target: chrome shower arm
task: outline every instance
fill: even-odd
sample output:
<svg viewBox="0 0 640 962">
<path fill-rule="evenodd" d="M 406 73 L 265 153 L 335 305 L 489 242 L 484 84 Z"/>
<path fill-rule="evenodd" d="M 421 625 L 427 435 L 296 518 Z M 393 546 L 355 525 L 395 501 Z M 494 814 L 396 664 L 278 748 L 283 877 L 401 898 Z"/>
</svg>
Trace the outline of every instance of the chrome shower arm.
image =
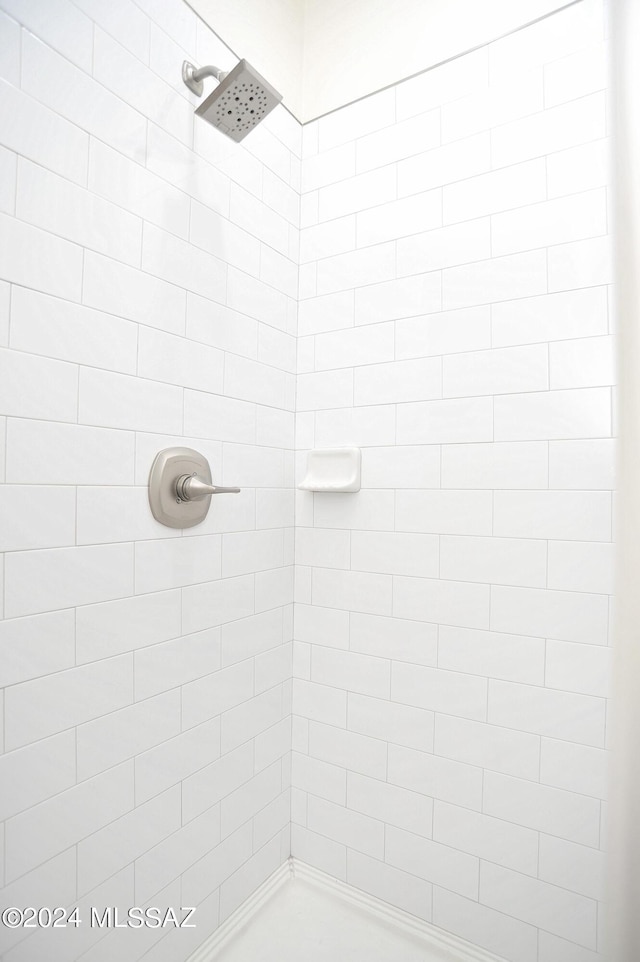
<svg viewBox="0 0 640 962">
<path fill-rule="evenodd" d="M 182 69 L 182 78 L 186 86 L 194 93 L 198 96 L 202 96 L 203 90 L 203 79 L 210 76 L 215 78 L 220 82 L 226 77 L 228 72 L 222 70 L 212 65 L 207 65 L 197 68 L 188 61 L 184 61 Z"/>
</svg>

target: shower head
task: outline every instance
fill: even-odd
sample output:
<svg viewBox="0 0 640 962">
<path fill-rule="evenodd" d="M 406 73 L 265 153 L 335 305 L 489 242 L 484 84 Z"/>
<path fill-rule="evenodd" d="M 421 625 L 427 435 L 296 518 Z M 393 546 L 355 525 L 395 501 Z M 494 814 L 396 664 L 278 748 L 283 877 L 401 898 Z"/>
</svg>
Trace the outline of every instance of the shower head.
<svg viewBox="0 0 640 962">
<path fill-rule="evenodd" d="M 281 95 L 252 67 L 243 58 L 230 72 L 226 73 L 213 66 L 208 66 L 197 69 L 190 63 L 184 61 L 182 75 L 185 83 L 198 97 L 202 95 L 202 78 L 206 76 L 215 76 L 221 82 L 196 110 L 196 114 L 202 117 L 238 143 L 283 99 Z"/>
</svg>

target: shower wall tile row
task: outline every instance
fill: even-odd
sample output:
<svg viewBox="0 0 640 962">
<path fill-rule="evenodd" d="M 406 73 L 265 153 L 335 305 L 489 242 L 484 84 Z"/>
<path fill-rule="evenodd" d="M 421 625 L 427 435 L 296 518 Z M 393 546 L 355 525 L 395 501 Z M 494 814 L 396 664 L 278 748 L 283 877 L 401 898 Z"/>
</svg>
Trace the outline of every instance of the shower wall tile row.
<svg viewBox="0 0 640 962">
<path fill-rule="evenodd" d="M 362 448 L 362 490 L 357 495 L 297 493 L 293 725 L 292 854 L 514 962 L 592 962 L 601 957 L 607 676 L 612 558 L 612 332 L 608 306 L 609 260 L 602 6 L 585 0 L 519 32 L 305 126 L 303 140 L 297 417 L 297 478 L 302 479 L 308 448 L 354 444 Z"/>
<path fill-rule="evenodd" d="M 232 66 L 234 57 L 181 0 L 108 4 L 85 0 L 29 4 L 0 0 L 0 133 L 0 507 L 4 621 L 0 622 L 4 730 L 1 736 L 3 904 L 76 906 L 87 919 L 90 906 L 197 905 L 196 929 L 128 932 L 92 928 L 40 931 L 2 929 L 0 954 L 5 962 L 184 958 L 289 855 L 294 516 L 293 471 L 301 127 L 281 107 L 240 147 L 193 117 L 195 102 L 180 80 L 183 59 Z M 204 525 L 183 531 L 159 526 L 149 514 L 146 484 L 156 451 L 174 444 L 194 447 L 209 457 L 215 482 L 242 486 L 240 496 L 216 499 Z"/>
</svg>

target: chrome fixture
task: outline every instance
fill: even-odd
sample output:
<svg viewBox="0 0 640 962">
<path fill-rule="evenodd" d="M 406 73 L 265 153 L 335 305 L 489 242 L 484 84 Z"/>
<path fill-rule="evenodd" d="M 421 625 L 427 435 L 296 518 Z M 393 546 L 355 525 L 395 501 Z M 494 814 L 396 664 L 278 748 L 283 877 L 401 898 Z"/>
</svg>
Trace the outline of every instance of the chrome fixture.
<svg viewBox="0 0 640 962">
<path fill-rule="evenodd" d="M 188 448 L 174 447 L 159 452 L 154 460 L 149 477 L 149 500 L 152 514 L 160 523 L 173 528 L 191 527 L 200 523 L 204 520 L 208 512 L 212 495 L 240 492 L 240 488 L 216 486 L 211 483 L 211 471 L 207 459 L 197 451 Z"/>
<path fill-rule="evenodd" d="M 243 59 L 229 73 L 209 64 L 198 69 L 187 61 L 183 61 L 182 78 L 186 86 L 199 97 L 203 95 L 203 78 L 211 76 L 218 80 L 219 84 L 201 105 L 196 109 L 196 113 L 238 143 L 282 100 L 282 96 L 250 65 Z"/>
</svg>

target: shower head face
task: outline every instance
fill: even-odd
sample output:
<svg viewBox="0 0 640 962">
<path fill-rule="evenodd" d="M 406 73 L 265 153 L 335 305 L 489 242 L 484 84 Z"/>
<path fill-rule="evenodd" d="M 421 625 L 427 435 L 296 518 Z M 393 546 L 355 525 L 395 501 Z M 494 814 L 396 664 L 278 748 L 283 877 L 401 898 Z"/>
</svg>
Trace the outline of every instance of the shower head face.
<svg viewBox="0 0 640 962">
<path fill-rule="evenodd" d="M 282 96 L 261 77 L 259 73 L 242 59 L 194 112 L 237 142 L 243 140 L 266 115 L 282 100 Z"/>
</svg>

